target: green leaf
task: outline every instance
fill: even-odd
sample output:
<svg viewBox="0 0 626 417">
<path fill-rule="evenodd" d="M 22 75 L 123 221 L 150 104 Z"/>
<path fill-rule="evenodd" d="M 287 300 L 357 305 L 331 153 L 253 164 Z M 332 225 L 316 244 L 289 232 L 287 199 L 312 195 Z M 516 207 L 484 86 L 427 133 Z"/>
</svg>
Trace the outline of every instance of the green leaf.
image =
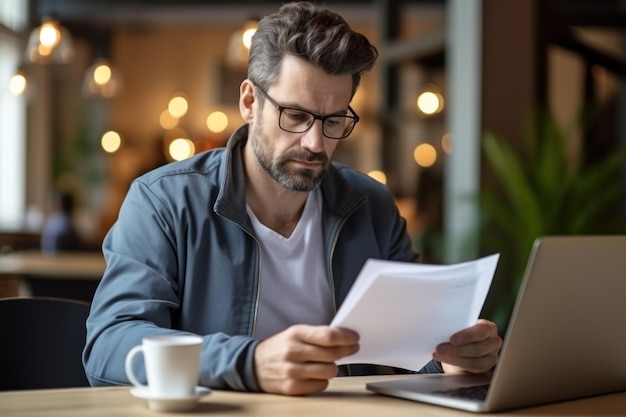
<svg viewBox="0 0 626 417">
<path fill-rule="evenodd" d="M 517 159 L 515 153 L 505 143 L 498 141 L 492 134 L 486 134 L 483 142 L 485 153 L 498 178 L 502 183 L 505 194 L 508 198 L 513 212 L 523 228 L 533 233 L 539 232 L 542 228 L 541 210 L 528 178 L 525 174 L 523 167 L 522 162 Z"/>
</svg>

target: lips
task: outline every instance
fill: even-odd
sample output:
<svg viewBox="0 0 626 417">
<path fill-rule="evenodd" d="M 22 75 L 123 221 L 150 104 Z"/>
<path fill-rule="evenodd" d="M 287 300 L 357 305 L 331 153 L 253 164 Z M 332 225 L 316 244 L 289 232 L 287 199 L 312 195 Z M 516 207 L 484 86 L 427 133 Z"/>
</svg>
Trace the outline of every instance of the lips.
<svg viewBox="0 0 626 417">
<path fill-rule="evenodd" d="M 296 154 L 286 155 L 287 159 L 298 165 L 311 169 L 326 165 L 328 158 L 324 154 L 318 153 L 319 154 L 309 152 L 305 154 L 301 153 Z"/>
<path fill-rule="evenodd" d="M 314 161 L 292 159 L 292 161 L 298 164 L 307 166 L 312 167 L 316 167 L 324 164 L 323 163 L 323 162 L 318 160 Z"/>
</svg>

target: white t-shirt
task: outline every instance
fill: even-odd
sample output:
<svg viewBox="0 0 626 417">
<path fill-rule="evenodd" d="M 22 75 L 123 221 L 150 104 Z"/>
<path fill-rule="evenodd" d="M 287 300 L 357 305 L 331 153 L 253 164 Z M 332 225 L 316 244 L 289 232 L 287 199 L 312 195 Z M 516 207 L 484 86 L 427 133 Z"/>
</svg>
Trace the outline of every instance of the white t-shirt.
<svg viewBox="0 0 626 417">
<path fill-rule="evenodd" d="M 325 264 L 321 216 L 322 210 L 322 199 L 319 188 L 309 193 L 301 218 L 289 239 L 260 223 L 248 206 L 247 210 L 261 245 L 260 278 L 260 291 L 258 312 L 254 337 L 260 340 L 284 330 L 292 324 L 310 324 L 314 325 L 329 324 L 334 313 L 332 293 L 325 269 Z"/>
</svg>

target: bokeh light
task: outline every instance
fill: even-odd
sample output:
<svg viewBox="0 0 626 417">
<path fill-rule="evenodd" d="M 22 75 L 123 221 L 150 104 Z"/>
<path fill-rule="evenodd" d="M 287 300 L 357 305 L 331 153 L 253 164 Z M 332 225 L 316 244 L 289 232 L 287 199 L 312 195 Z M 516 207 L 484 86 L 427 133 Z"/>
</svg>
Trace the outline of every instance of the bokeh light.
<svg viewBox="0 0 626 417">
<path fill-rule="evenodd" d="M 418 96 L 417 101 L 417 107 L 423 114 L 428 115 L 432 115 L 438 113 L 442 111 L 444 106 L 444 100 L 442 95 L 438 93 L 431 91 L 425 91 Z"/>
<path fill-rule="evenodd" d="M 112 74 L 112 70 L 109 66 L 105 64 L 101 64 L 95 68 L 93 78 L 95 82 L 99 85 L 104 85 L 111 81 Z"/>
<path fill-rule="evenodd" d="M 172 116 L 172 114 L 168 111 L 170 110 L 165 110 L 160 114 L 159 121 L 159 122 L 162 128 L 167 130 L 175 128 L 177 126 L 179 119 L 176 117 Z"/>
<path fill-rule="evenodd" d="M 416 147 L 413 154 L 415 162 L 420 166 L 426 168 L 431 167 L 436 162 L 437 158 L 437 152 L 435 148 L 431 145 L 427 143 L 422 143 Z"/>
<path fill-rule="evenodd" d="M 108 131 L 102 135 L 101 142 L 101 147 L 108 153 L 113 153 L 119 150 L 122 143 L 122 139 L 118 132 L 112 131 Z"/>
<path fill-rule="evenodd" d="M 223 112 L 219 111 L 215 111 L 208 116 L 206 122 L 207 127 L 211 132 L 216 133 L 220 133 L 224 131 L 227 127 L 229 122 L 227 115 Z"/>
<path fill-rule="evenodd" d="M 175 138 L 170 144 L 168 149 L 170 157 L 174 160 L 178 161 L 183 160 L 192 156 L 195 152 L 195 146 L 193 142 L 189 139 L 185 138 Z"/>
<path fill-rule="evenodd" d="M 9 81 L 9 91 L 11 95 L 18 96 L 24 94 L 27 88 L 28 83 L 26 78 L 23 74 L 19 73 L 12 76 Z"/>
<path fill-rule="evenodd" d="M 368 173 L 370 177 L 378 181 L 383 184 L 386 184 L 387 182 L 386 174 L 382 171 L 380 170 L 373 170 Z"/>
<path fill-rule="evenodd" d="M 446 134 L 442 135 L 441 142 L 442 150 L 447 154 L 451 154 L 452 152 L 453 147 L 452 134 L 450 133 L 444 133 Z"/>
<path fill-rule="evenodd" d="M 179 118 L 185 115 L 188 109 L 188 103 L 186 98 L 181 95 L 176 95 L 169 101 L 168 106 L 168 110 L 170 114 L 174 117 Z"/>
</svg>

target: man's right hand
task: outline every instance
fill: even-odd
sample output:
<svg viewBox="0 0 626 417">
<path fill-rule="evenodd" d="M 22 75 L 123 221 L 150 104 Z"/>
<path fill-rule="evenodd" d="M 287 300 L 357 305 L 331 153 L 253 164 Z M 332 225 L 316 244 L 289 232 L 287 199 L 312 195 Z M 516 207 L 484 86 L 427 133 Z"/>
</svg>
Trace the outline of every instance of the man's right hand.
<svg viewBox="0 0 626 417">
<path fill-rule="evenodd" d="M 258 384 L 263 392 L 291 395 L 303 395 L 323 391 L 328 385 L 328 380 L 336 376 L 337 370 L 335 363 L 340 358 L 351 355 L 357 352 L 359 348 L 358 342 L 359 338 L 358 334 L 349 330 L 326 326 L 294 325 L 282 332 L 268 338 L 258 344 L 255 351 L 255 369 Z"/>
</svg>

